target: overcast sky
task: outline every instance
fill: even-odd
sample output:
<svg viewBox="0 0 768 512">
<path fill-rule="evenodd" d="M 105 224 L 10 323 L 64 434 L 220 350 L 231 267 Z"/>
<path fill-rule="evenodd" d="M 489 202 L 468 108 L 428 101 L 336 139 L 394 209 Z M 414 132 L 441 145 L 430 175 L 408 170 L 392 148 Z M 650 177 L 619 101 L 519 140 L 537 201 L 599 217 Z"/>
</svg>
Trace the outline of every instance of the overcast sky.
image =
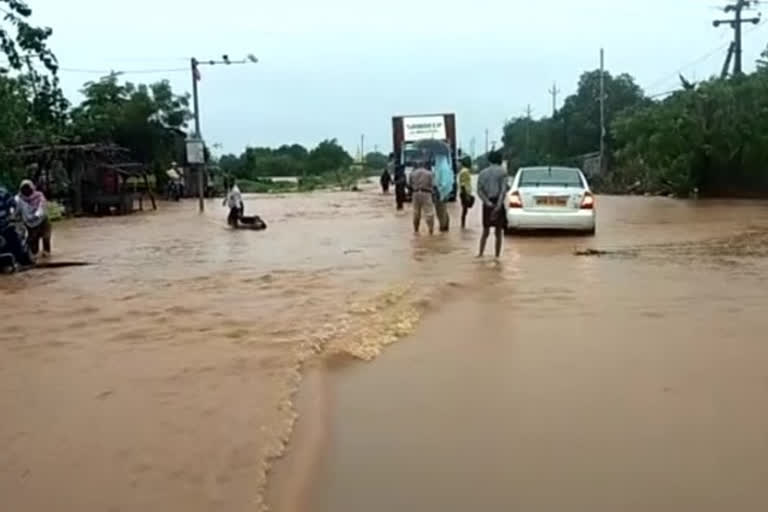
<svg viewBox="0 0 768 512">
<path fill-rule="evenodd" d="M 648 93 L 665 92 L 678 86 L 677 71 L 681 69 L 690 79 L 702 79 L 719 72 L 732 31 L 727 27 L 713 28 L 710 20 L 726 15 L 714 9 L 722 0 L 544 0 L 478 0 L 452 3 L 441 0 L 265 0 L 225 0 L 193 2 L 186 0 L 29 0 L 36 22 L 53 27 L 52 46 L 60 61 L 62 84 L 68 96 L 75 101 L 82 83 L 101 75 L 97 72 L 186 68 L 192 55 L 204 61 L 226 53 L 235 60 L 253 52 L 260 60 L 259 65 L 203 68 L 200 86 L 202 131 L 209 144 L 221 143 L 225 152 L 239 152 L 247 145 L 275 145 L 297 142 L 308 146 L 334 136 L 354 155 L 364 133 L 366 149 L 391 150 L 390 116 L 405 113 L 456 112 L 460 142 L 468 151 L 474 138 L 477 152 L 483 151 L 486 127 L 492 140 L 499 140 L 504 119 L 522 115 L 528 103 L 537 117 L 551 112 L 550 86 L 556 81 L 563 97 L 573 92 L 581 71 L 598 68 L 600 46 L 606 49 L 606 68 L 613 73 L 630 72 Z M 756 27 L 745 27 L 744 65 L 749 70 L 768 41 L 768 22 Z M 192 88 L 189 71 L 125 75 L 131 81 L 170 80 L 175 90 L 186 93 Z"/>
</svg>

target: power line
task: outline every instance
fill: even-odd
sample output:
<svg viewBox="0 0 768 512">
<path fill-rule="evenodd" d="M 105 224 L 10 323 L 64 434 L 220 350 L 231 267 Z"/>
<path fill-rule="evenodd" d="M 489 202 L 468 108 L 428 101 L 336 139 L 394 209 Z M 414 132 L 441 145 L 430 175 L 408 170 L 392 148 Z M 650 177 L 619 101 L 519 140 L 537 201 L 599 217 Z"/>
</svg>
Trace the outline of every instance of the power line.
<svg viewBox="0 0 768 512">
<path fill-rule="evenodd" d="M 167 73 L 184 72 L 188 71 L 188 68 L 154 68 L 132 69 L 100 69 L 90 68 L 68 67 L 58 67 L 56 71 L 67 73 L 94 74 L 107 75 L 114 73 L 122 75 L 135 74 L 148 74 Z M 10 62 L 6 61 L 0 61 L 0 65 L 10 65 Z"/>
<path fill-rule="evenodd" d="M 729 4 L 724 8 L 725 13 L 734 13 L 734 18 L 725 20 L 719 19 L 713 21 L 713 26 L 718 27 L 723 24 L 728 24 L 733 28 L 734 32 L 733 44 L 727 55 L 723 75 L 727 72 L 727 68 L 730 63 L 732 57 L 734 58 L 733 69 L 733 75 L 742 75 L 742 25 L 746 23 L 751 23 L 757 26 L 761 21 L 760 15 L 750 18 L 743 18 L 743 11 L 752 8 L 752 0 L 736 0 L 735 3 Z"/>
<path fill-rule="evenodd" d="M 652 99 L 660 98 L 663 97 L 668 96 L 675 93 L 680 91 L 680 89 L 677 89 L 673 90 L 667 91 L 660 93 L 655 93 L 657 94 L 647 96 L 647 98 Z"/>
<path fill-rule="evenodd" d="M 696 59 L 680 67 L 674 71 L 653 82 L 650 86 L 646 87 L 646 91 L 650 92 L 669 81 L 672 78 L 678 77 L 680 73 L 686 69 L 701 63 L 711 58 L 716 54 L 729 47 L 732 43 L 732 41 L 725 42 L 727 43 L 722 44 Z M 768 23 L 768 19 L 763 19 L 760 23 L 746 31 L 745 34 L 750 34 L 763 27 Z"/>
<path fill-rule="evenodd" d="M 147 69 L 124 70 L 120 69 L 118 70 L 112 69 L 108 70 L 102 69 L 89 69 L 77 68 L 59 67 L 58 71 L 69 73 L 96 74 L 108 75 L 109 74 L 114 73 L 122 75 L 135 74 L 149 74 L 166 73 L 185 72 L 189 70 L 186 68 L 169 68 Z"/>
<path fill-rule="evenodd" d="M 695 65 L 702 63 L 729 46 L 732 43 L 728 42 L 721 45 L 702 56 L 691 62 L 664 76 L 645 89 L 649 91 L 652 90 L 665 83 L 672 78 L 677 77 L 684 70 Z"/>
</svg>

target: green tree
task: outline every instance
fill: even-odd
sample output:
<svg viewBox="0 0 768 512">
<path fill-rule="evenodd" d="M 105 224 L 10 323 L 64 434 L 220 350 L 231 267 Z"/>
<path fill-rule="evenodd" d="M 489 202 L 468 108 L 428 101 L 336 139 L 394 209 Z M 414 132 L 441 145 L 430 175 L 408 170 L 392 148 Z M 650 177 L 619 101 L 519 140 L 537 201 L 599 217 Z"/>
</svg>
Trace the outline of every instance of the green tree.
<svg viewBox="0 0 768 512">
<path fill-rule="evenodd" d="M 755 73 L 733 80 L 713 79 L 700 84 L 694 89 L 681 91 L 664 100 L 635 111 L 627 111 L 615 121 L 617 168 L 610 177 L 621 185 L 634 180 L 644 189 L 654 193 L 688 194 L 694 188 L 706 195 L 751 195 L 768 193 L 768 77 L 765 73 Z"/>
<path fill-rule="evenodd" d="M 188 95 L 175 95 L 168 82 L 163 81 L 148 85 L 119 82 L 116 74 L 112 74 L 97 81 L 86 83 L 82 92 L 84 96 L 83 102 L 72 110 L 71 134 L 83 142 L 112 142 L 130 149 L 137 160 L 150 164 L 158 171 L 164 170 L 174 160 L 178 160 L 179 148 L 178 140 L 183 136 L 183 130 L 191 116 Z"/>
<path fill-rule="evenodd" d="M 51 73 L 55 74 L 58 68 L 57 61 L 54 54 L 48 47 L 48 40 L 52 33 L 52 29 L 47 27 L 37 27 L 30 24 L 28 20 L 33 13 L 27 3 L 21 0 L 0 0 L 0 12 L 4 15 L 0 23 L 0 49 L 6 56 L 11 69 L 21 70 L 27 56 L 34 55 Z"/>
<path fill-rule="evenodd" d="M 366 155 L 365 160 L 366 165 L 369 169 L 376 170 L 381 170 L 385 169 L 388 163 L 388 156 L 380 152 L 371 152 Z"/>
<path fill-rule="evenodd" d="M 233 176 L 240 179 L 248 177 L 243 174 L 244 167 L 242 164 L 242 160 L 237 156 L 233 154 L 227 154 L 221 156 L 218 163 L 221 170 L 225 175 Z"/>
<path fill-rule="evenodd" d="M 0 119 L 4 127 L 0 129 L 0 151 L 8 151 L 18 144 L 48 142 L 60 135 L 66 123 L 68 104 L 60 89 L 56 74 L 58 68 L 56 58 L 48 46 L 48 40 L 53 31 L 49 28 L 42 28 L 31 25 L 28 20 L 32 13 L 27 3 L 19 0 L 0 0 L 0 54 L 5 56 L 7 63 L 0 61 Z M 6 155 L 2 164 L 7 167 L 12 164 Z M 39 61 L 45 66 L 42 72 L 35 65 Z"/>
<path fill-rule="evenodd" d="M 546 164 L 572 164 L 575 156 L 596 152 L 599 148 L 600 134 L 600 69 L 582 73 L 576 93 L 566 98 L 561 109 L 552 116 L 539 119 L 529 119 L 525 117 L 514 118 L 505 125 L 503 141 L 505 153 L 512 166 L 519 165 Z M 649 103 L 642 90 L 628 74 L 613 75 L 605 71 L 604 76 L 606 99 L 606 143 L 610 149 L 613 140 L 610 128 L 612 121 L 625 110 L 640 107 Z"/>
<path fill-rule="evenodd" d="M 768 45 L 765 50 L 762 52 L 760 57 L 757 61 L 757 66 L 759 71 L 768 71 Z"/>
<path fill-rule="evenodd" d="M 297 161 L 301 161 L 306 160 L 310 152 L 304 147 L 298 144 L 293 144 L 291 145 L 284 145 L 275 150 L 274 153 L 275 156 L 284 156 L 292 158 Z"/>
<path fill-rule="evenodd" d="M 320 174 L 338 171 L 348 167 L 352 164 L 353 159 L 340 144 L 339 145 L 336 139 L 330 139 L 322 142 L 309 153 L 307 161 L 307 171 L 311 174 Z"/>
</svg>

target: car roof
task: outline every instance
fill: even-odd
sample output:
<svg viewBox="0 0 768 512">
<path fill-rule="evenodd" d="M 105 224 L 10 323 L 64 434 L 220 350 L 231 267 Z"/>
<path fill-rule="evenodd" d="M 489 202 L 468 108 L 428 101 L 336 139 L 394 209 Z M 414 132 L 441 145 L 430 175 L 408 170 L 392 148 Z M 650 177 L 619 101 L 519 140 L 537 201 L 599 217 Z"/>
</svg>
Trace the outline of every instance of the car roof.
<svg viewBox="0 0 768 512">
<path fill-rule="evenodd" d="M 534 166 L 530 167 L 523 167 L 518 170 L 522 171 L 535 170 L 542 171 L 546 171 L 551 169 L 554 170 L 563 170 L 581 172 L 579 168 L 572 167 L 558 166 Z"/>
</svg>

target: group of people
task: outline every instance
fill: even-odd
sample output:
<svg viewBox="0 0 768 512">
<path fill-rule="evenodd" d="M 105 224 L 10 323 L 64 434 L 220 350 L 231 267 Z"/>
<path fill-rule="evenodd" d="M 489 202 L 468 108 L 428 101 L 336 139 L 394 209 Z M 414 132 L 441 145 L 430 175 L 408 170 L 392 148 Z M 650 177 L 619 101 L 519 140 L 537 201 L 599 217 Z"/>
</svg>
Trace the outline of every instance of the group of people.
<svg viewBox="0 0 768 512">
<path fill-rule="evenodd" d="M 52 226 L 47 212 L 46 199 L 43 193 L 37 189 L 31 180 L 23 180 L 20 185 L 18 193 L 14 196 L 0 185 L 0 258 L 11 258 L 10 262 L 0 261 L 2 265 L 11 264 L 26 266 L 32 265 L 40 252 L 40 246 L 42 241 L 42 257 L 48 257 L 51 252 L 51 244 Z"/>
<path fill-rule="evenodd" d="M 434 232 L 436 215 L 439 222 L 441 231 L 449 231 L 449 220 L 444 198 L 437 192 L 437 186 L 433 170 L 434 162 L 431 158 L 426 158 L 417 163 L 416 167 L 407 180 L 402 166 L 395 166 L 394 155 L 390 155 L 390 165 L 381 176 L 381 185 L 384 193 L 388 193 L 391 182 L 394 181 L 397 210 L 402 210 L 406 197 L 406 192 L 410 188 L 413 206 L 413 227 L 416 234 L 420 232 L 423 219 L 431 236 Z M 504 202 L 508 192 L 508 174 L 502 165 L 503 159 L 501 151 L 493 151 L 488 155 L 489 165 L 479 173 L 477 185 L 477 196 L 482 203 L 482 230 L 478 257 L 484 256 L 488 238 L 493 229 L 495 238 L 495 257 L 500 258 L 506 224 L 506 214 Z M 470 157 L 463 157 L 461 161 L 461 169 L 458 175 L 458 189 L 461 206 L 461 228 L 466 229 L 468 212 L 475 205 L 475 196 L 472 189 L 472 161 Z"/>
</svg>

